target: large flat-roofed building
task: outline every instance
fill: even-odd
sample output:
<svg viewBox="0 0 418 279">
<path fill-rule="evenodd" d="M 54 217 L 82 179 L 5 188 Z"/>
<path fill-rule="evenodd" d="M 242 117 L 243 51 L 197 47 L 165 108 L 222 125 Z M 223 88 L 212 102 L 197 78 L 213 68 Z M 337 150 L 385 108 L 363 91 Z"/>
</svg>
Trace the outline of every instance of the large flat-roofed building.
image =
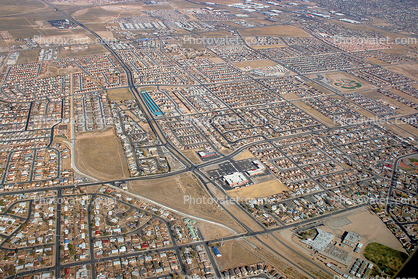
<svg viewBox="0 0 418 279">
<path fill-rule="evenodd" d="M 351 247 L 355 247 L 357 244 L 357 243 L 361 241 L 361 237 L 360 235 L 356 233 L 351 231 L 348 231 L 344 233 L 342 239 L 342 243 L 347 245 Z"/>
<path fill-rule="evenodd" d="M 249 182 L 248 180 L 243 173 L 239 172 L 237 172 L 227 175 L 225 175 L 224 178 L 225 182 L 231 187 L 236 187 L 241 186 Z"/>
<path fill-rule="evenodd" d="M 261 174 L 263 174 L 265 170 L 265 168 L 264 166 L 260 161 L 256 160 L 252 162 L 254 164 L 255 168 L 247 171 L 247 173 L 249 176 L 253 176 Z"/>
<path fill-rule="evenodd" d="M 334 235 L 332 234 L 319 229 L 315 229 L 317 230 L 317 234 L 313 240 L 309 239 L 301 241 L 310 246 L 314 249 L 318 251 L 323 252 L 325 249 L 331 242 L 334 237 Z"/>
</svg>

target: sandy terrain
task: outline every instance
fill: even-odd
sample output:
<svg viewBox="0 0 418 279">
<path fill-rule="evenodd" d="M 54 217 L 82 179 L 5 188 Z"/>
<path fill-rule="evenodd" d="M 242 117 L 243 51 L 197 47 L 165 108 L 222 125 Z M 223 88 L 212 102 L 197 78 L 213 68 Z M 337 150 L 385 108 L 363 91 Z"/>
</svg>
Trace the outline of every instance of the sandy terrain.
<svg viewBox="0 0 418 279">
<path fill-rule="evenodd" d="M 233 160 L 238 161 L 246 159 L 255 158 L 253 154 L 247 149 L 243 151 L 234 157 Z"/>
<path fill-rule="evenodd" d="M 377 242 L 390 247 L 397 250 L 404 251 L 402 245 L 386 226 L 380 219 L 380 218 L 373 213 L 369 212 L 366 208 L 359 208 L 359 209 L 338 215 L 327 219 L 325 224 L 327 225 L 324 229 L 329 231 L 337 235 L 341 235 L 346 231 L 353 231 L 362 235 L 363 239 L 362 243 Z M 329 225 L 331 222 L 345 217 L 352 223 L 345 226 L 339 227 L 334 228 Z M 363 245 L 364 248 L 367 245 Z"/>
<path fill-rule="evenodd" d="M 130 100 L 134 100 L 134 97 L 128 88 L 123 88 L 119 89 L 112 89 L 107 91 L 108 97 L 110 101 L 117 101 Z"/>
<path fill-rule="evenodd" d="M 76 135 L 76 163 L 78 168 L 87 174 L 105 180 L 110 180 L 130 177 L 125 155 L 120 142 L 113 129 L 108 129 L 104 131 L 94 132 L 87 132 Z"/>
<path fill-rule="evenodd" d="M 226 225 L 238 232 L 243 232 L 244 230 L 232 218 L 229 214 L 217 206 L 214 202 L 203 204 L 203 202 L 198 202 L 197 198 L 204 198 L 208 200 L 210 196 L 195 176 L 190 173 L 184 173 L 179 175 L 167 177 L 167 178 L 143 180 L 131 181 L 129 184 L 129 190 L 134 193 L 145 197 L 185 213 L 221 223 Z M 194 198 L 196 202 L 192 202 Z"/>
<path fill-rule="evenodd" d="M 275 179 L 275 180 L 268 181 L 258 184 L 248 186 L 228 191 L 228 193 L 231 197 L 236 198 L 244 199 L 249 198 L 253 198 L 270 196 L 276 194 L 289 190 L 284 184 Z"/>
<path fill-rule="evenodd" d="M 240 30 L 241 35 L 244 36 L 272 36 L 293 37 L 310 37 L 310 35 L 301 29 L 293 26 L 272 26 L 268 27 L 263 27 L 251 28 Z"/>
<path fill-rule="evenodd" d="M 183 154 L 190 160 L 195 164 L 201 164 L 202 162 L 201 158 L 196 154 L 196 151 L 200 151 L 203 149 L 191 149 L 189 150 L 182 150 L 181 153 Z"/>
<path fill-rule="evenodd" d="M 225 229 L 217 226 L 205 223 L 199 223 L 198 228 L 204 238 L 204 239 L 208 240 L 215 239 L 220 239 L 225 237 L 232 236 L 233 234 Z"/>
<path fill-rule="evenodd" d="M 418 71 L 417 64 L 415 63 L 411 64 L 394 65 L 388 66 L 383 68 L 387 68 L 385 69 L 392 71 L 409 78 L 416 81 L 417 79 L 418 81 Z"/>
<path fill-rule="evenodd" d="M 277 65 L 277 63 L 273 61 L 269 60 L 257 60 L 253 61 L 250 61 L 233 63 L 236 67 L 241 68 L 250 67 L 250 69 L 258 68 L 266 66 L 273 66 Z"/>
<path fill-rule="evenodd" d="M 254 254 L 254 249 L 249 246 L 244 240 L 233 240 L 229 241 L 225 241 L 223 246 L 217 247 L 222 255 L 222 257 L 216 258 L 221 270 L 233 268 L 258 263 L 263 261 L 255 252 Z"/>
<path fill-rule="evenodd" d="M 335 127 L 339 125 L 335 123 L 334 122 L 334 121 L 326 116 L 320 112 L 311 107 L 302 101 L 294 101 L 296 102 L 291 102 L 295 105 L 300 108 L 307 113 L 325 125 L 329 127 Z"/>
<path fill-rule="evenodd" d="M 261 231 L 263 228 L 257 223 L 248 217 L 248 215 L 239 207 L 229 202 L 225 202 L 223 203 L 226 209 L 227 210 L 245 225 L 254 231 Z"/>
</svg>

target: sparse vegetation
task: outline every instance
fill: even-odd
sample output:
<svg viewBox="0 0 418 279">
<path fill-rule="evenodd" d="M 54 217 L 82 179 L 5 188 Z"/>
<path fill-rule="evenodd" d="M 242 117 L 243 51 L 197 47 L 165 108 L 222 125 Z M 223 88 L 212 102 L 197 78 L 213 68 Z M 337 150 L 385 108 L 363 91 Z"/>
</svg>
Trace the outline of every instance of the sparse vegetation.
<svg viewBox="0 0 418 279">
<path fill-rule="evenodd" d="M 379 273 L 375 275 L 384 275 L 386 274 L 390 276 L 394 276 L 401 267 L 408 257 L 406 253 L 399 251 L 378 243 L 373 242 L 367 245 L 363 253 L 366 259 L 376 264 L 380 271 L 375 270 L 373 271 Z"/>
</svg>

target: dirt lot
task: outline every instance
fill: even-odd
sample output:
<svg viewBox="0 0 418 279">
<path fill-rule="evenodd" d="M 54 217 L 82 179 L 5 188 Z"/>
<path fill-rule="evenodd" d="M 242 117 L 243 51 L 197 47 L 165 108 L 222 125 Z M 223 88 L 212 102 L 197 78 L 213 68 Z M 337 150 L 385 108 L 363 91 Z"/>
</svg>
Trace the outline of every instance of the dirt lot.
<svg viewBox="0 0 418 279">
<path fill-rule="evenodd" d="M 77 47 L 73 47 L 72 49 L 68 47 L 61 48 L 61 50 L 59 54 L 60 59 L 77 57 L 83 55 L 95 55 L 107 53 L 107 51 L 102 45 L 96 44 L 94 45 L 89 45 L 87 50 L 83 45 L 81 48 Z"/>
<path fill-rule="evenodd" d="M 20 51 L 19 57 L 17 63 L 17 64 L 34 62 L 38 61 L 38 54 L 39 50 L 37 49 L 32 50 Z"/>
<path fill-rule="evenodd" d="M 254 254 L 254 249 L 250 247 L 248 243 L 243 240 L 232 240 L 224 242 L 224 246 L 219 246 L 218 248 L 223 257 L 216 258 L 221 270 L 223 270 L 237 267 L 259 263 L 264 261 L 255 253 Z"/>
<path fill-rule="evenodd" d="M 189 150 L 184 150 L 180 152 L 183 154 L 190 160 L 195 164 L 201 164 L 202 162 L 202 161 L 198 155 L 197 156 L 196 151 L 202 150 L 200 149 L 193 149 Z"/>
<path fill-rule="evenodd" d="M 129 177 L 128 165 L 120 142 L 113 129 L 108 129 L 104 131 L 94 132 L 88 132 L 82 133 L 76 136 L 76 163 L 78 168 L 87 174 L 88 174 L 101 180 L 111 180 L 125 178 Z"/>
<path fill-rule="evenodd" d="M 391 130 L 397 134 L 403 137 L 409 137 L 411 136 L 415 138 L 418 136 L 418 129 L 408 124 L 400 123 L 395 124 L 383 124 L 384 127 Z"/>
<path fill-rule="evenodd" d="M 33 0 L 2 0 L 0 14 L 0 16 L 3 16 L 31 12 L 36 11 L 40 11 L 48 7 L 47 6 L 47 5 L 39 1 Z"/>
<path fill-rule="evenodd" d="M 91 43 L 92 41 L 90 37 L 84 34 L 80 33 L 81 34 L 74 34 L 76 35 L 71 34 L 59 35 L 53 35 L 40 38 L 35 38 L 34 40 L 38 43 L 42 44 L 44 42 L 53 42 L 58 45 L 73 44 L 84 44 Z"/>
<path fill-rule="evenodd" d="M 207 240 L 224 238 L 225 237 L 231 236 L 233 235 L 232 232 L 229 231 L 223 228 L 221 228 L 217 226 L 206 223 L 199 223 L 198 228 L 200 231 L 203 237 Z"/>
<path fill-rule="evenodd" d="M 393 99 L 375 91 L 365 91 L 367 92 L 362 92 L 362 95 L 366 96 L 374 100 L 383 100 L 400 108 L 396 111 L 402 114 L 407 113 L 416 113 L 417 111 L 408 106 Z"/>
<path fill-rule="evenodd" d="M 243 199 L 248 198 L 254 198 L 270 196 L 276 194 L 289 190 L 285 185 L 277 180 L 273 180 L 265 182 L 236 189 L 228 191 L 228 193 L 231 197 Z"/>
<path fill-rule="evenodd" d="M 133 181 L 129 185 L 129 190 L 134 193 L 145 197 L 167 206 L 185 213 L 221 223 L 226 225 L 238 232 L 243 232 L 244 230 L 224 211 L 218 207 L 215 203 L 197 204 L 198 202 L 193 203 L 193 199 L 202 198 L 209 199 L 209 195 L 194 175 L 189 173 L 182 174 L 165 178 Z"/>
<path fill-rule="evenodd" d="M 241 62 L 233 63 L 236 67 L 241 68 L 250 67 L 251 69 L 263 67 L 268 66 L 273 66 L 277 65 L 277 63 L 273 61 L 269 60 L 255 60 L 257 61 L 253 61 Z"/>
<path fill-rule="evenodd" d="M 206 7 L 206 5 L 198 4 L 193 3 L 185 1 L 179 1 L 175 0 L 177 1 L 170 1 L 171 3 L 181 9 L 201 8 Z M 193 1 L 196 2 L 200 2 L 198 1 Z"/>
<path fill-rule="evenodd" d="M 233 151 L 232 149 L 226 148 L 222 148 L 218 150 L 220 151 L 219 152 L 225 155 L 228 155 L 232 153 Z"/>
<path fill-rule="evenodd" d="M 213 3 L 226 5 L 229 4 L 237 3 L 237 1 L 231 0 L 212 0 L 209 2 Z M 205 3 L 209 1 L 204 0 L 195 0 L 194 2 L 201 3 Z"/>
<path fill-rule="evenodd" d="M 242 36 L 272 36 L 293 37 L 310 37 L 310 35 L 301 29 L 293 26 L 272 26 L 268 27 L 262 27 L 243 29 L 238 32 L 240 32 Z"/>
<path fill-rule="evenodd" d="M 335 127 L 339 125 L 335 123 L 334 122 L 334 121 L 326 116 L 320 112 L 311 107 L 302 101 L 296 101 L 292 103 L 303 110 L 316 119 L 324 124 L 329 127 Z"/>
<path fill-rule="evenodd" d="M 386 69 L 397 73 L 416 81 L 418 76 L 418 71 L 416 62 L 411 64 L 393 65 L 385 67 Z"/>
<path fill-rule="evenodd" d="M 403 247 L 397 239 L 380 219 L 380 218 L 373 213 L 369 212 L 366 208 L 359 208 L 359 209 L 328 218 L 325 223 L 326 225 L 323 229 L 333 233 L 336 235 L 341 235 L 345 231 L 353 231 L 360 234 L 363 238 L 362 242 L 366 241 L 366 244 L 370 242 L 377 242 L 395 249 L 400 251 L 404 251 Z M 334 221 L 345 217 L 351 221 L 351 224 L 336 228 L 331 227 L 330 224 Z M 363 245 L 363 248 L 367 245 Z"/>
<path fill-rule="evenodd" d="M 233 158 L 233 160 L 237 161 L 247 159 L 254 158 L 254 155 L 247 149 L 243 151 Z"/>
<path fill-rule="evenodd" d="M 112 89 L 107 91 L 108 97 L 110 101 L 119 101 L 130 100 L 134 100 L 134 97 L 128 88 L 122 88 L 118 89 Z"/>
<path fill-rule="evenodd" d="M 40 75 L 39 74 L 39 78 L 52 77 L 59 75 L 68 75 L 72 73 L 80 73 L 82 70 L 80 68 L 76 67 L 68 67 L 60 69 L 51 65 L 46 65 L 47 69 L 45 73 Z"/>
</svg>

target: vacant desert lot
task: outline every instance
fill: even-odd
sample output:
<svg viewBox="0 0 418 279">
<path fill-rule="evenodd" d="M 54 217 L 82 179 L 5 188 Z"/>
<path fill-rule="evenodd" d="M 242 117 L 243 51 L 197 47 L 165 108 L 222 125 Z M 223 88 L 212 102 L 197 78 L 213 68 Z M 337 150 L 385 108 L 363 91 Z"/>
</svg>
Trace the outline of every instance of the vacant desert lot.
<svg viewBox="0 0 418 279">
<path fill-rule="evenodd" d="M 105 180 L 111 180 L 125 178 L 129 177 L 128 165 L 120 142 L 113 129 L 106 129 L 108 130 L 96 132 L 88 132 L 77 135 L 76 140 L 76 163 L 78 168 L 87 174 Z"/>
<path fill-rule="evenodd" d="M 282 183 L 277 180 L 272 180 L 265 182 L 236 189 L 228 191 L 228 194 L 233 198 L 237 198 L 242 199 L 251 198 L 264 197 L 269 196 L 280 193 L 284 191 L 290 190 Z"/>
<path fill-rule="evenodd" d="M 201 199 L 195 200 L 198 198 L 203 198 L 207 200 L 211 197 L 201 183 L 192 173 L 185 173 L 164 178 L 131 181 L 129 184 L 129 190 L 134 193 L 148 198 L 184 213 L 224 224 L 237 232 L 243 232 L 243 230 L 235 220 L 226 212 L 220 208 L 213 202 L 207 202 L 204 204 Z"/>
<path fill-rule="evenodd" d="M 220 266 L 221 270 L 254 264 L 261 262 L 263 262 L 263 259 L 259 257 L 255 252 L 254 254 L 254 249 L 249 246 L 244 240 L 233 240 L 229 241 L 225 241 L 223 246 L 218 247 L 219 250 L 223 257 L 215 258 Z"/>
<path fill-rule="evenodd" d="M 293 26 L 289 26 L 281 25 L 281 26 L 259 27 L 255 28 L 251 28 L 240 30 L 241 35 L 244 36 L 271 36 L 292 37 L 310 37 L 310 35 L 301 29 Z"/>
<path fill-rule="evenodd" d="M 108 90 L 108 97 L 110 101 L 115 101 L 115 102 L 119 101 L 128 100 L 134 100 L 134 97 L 128 88 L 121 88 L 117 89 L 114 89 Z"/>
</svg>

